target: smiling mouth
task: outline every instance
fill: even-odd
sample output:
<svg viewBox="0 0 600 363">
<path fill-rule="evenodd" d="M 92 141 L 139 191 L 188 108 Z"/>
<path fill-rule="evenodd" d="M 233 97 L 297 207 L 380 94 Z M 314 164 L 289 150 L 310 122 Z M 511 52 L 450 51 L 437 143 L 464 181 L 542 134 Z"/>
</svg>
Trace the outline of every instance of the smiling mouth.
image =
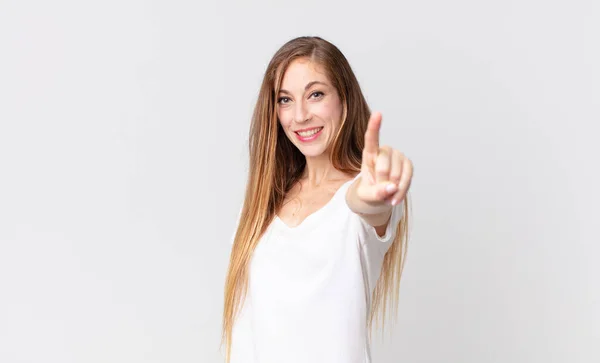
<svg viewBox="0 0 600 363">
<path fill-rule="evenodd" d="M 320 127 L 305 131 L 296 131 L 295 133 L 301 136 L 302 137 L 309 137 L 317 133 L 323 129 L 323 127 Z"/>
</svg>

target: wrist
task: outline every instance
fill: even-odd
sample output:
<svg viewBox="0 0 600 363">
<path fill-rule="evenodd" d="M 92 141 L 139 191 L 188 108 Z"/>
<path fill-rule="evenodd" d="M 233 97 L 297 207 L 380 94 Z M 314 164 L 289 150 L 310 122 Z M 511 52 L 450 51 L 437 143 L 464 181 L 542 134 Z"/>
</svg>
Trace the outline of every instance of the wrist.
<svg viewBox="0 0 600 363">
<path fill-rule="evenodd" d="M 393 206 L 387 202 L 369 203 L 362 201 L 358 198 L 356 190 L 361 182 L 358 178 L 348 189 L 346 195 L 346 201 L 350 210 L 364 219 L 370 222 L 369 224 L 373 225 L 377 223 L 384 224 L 389 218 L 392 212 Z"/>
</svg>

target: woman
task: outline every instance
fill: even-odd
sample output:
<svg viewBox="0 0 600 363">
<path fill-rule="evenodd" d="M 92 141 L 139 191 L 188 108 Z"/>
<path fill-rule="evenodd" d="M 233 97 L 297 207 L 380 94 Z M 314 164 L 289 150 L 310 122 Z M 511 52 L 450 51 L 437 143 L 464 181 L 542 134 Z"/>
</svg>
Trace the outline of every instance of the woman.
<svg viewBox="0 0 600 363">
<path fill-rule="evenodd" d="M 226 345 L 226 361 L 233 363 L 265 363 L 370 362 L 369 330 L 377 312 L 383 321 L 389 306 L 396 308 L 398 291 L 406 249 L 408 204 L 405 199 L 412 177 L 412 163 L 398 151 L 379 144 L 380 113 L 370 113 L 356 78 L 343 54 L 332 44 L 318 37 L 301 37 L 289 41 L 277 51 L 267 68 L 253 116 L 250 134 L 250 169 L 245 198 L 234 237 L 225 289 L 223 324 L 223 341 Z"/>
</svg>

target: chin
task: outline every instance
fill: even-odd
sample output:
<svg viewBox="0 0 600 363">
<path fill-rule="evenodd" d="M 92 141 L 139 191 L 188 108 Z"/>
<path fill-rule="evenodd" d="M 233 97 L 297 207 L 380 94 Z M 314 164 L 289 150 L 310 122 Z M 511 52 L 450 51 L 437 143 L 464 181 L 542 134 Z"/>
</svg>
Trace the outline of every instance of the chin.
<svg viewBox="0 0 600 363">
<path fill-rule="evenodd" d="M 324 154 L 325 150 L 326 149 L 321 146 L 316 146 L 315 144 L 315 147 L 300 147 L 298 148 L 302 154 L 306 157 L 316 157 L 321 155 Z"/>
<path fill-rule="evenodd" d="M 324 136 L 324 140 L 315 140 L 316 142 L 309 143 L 305 143 L 298 140 L 296 135 L 293 132 L 292 135 L 288 134 L 288 138 L 301 153 L 306 157 L 316 157 L 321 155 L 325 153 L 327 148 L 326 141 L 329 138 L 325 135 L 321 135 Z"/>
</svg>

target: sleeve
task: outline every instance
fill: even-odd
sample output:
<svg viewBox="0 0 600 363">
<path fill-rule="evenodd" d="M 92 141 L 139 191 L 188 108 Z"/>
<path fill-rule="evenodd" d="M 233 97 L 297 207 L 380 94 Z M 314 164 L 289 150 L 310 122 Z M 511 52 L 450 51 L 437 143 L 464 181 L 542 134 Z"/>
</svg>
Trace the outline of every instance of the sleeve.
<svg viewBox="0 0 600 363">
<path fill-rule="evenodd" d="M 404 213 L 404 199 L 402 202 L 393 207 L 391 216 L 384 235 L 379 237 L 374 227 L 370 225 L 359 216 L 358 217 L 360 221 L 359 232 L 359 237 L 362 244 L 369 248 L 383 249 L 382 252 L 385 253 L 396 236 L 398 229 L 398 225 Z"/>
<path fill-rule="evenodd" d="M 375 287 L 380 276 L 384 259 L 386 254 L 395 238 L 398 232 L 398 224 L 404 213 L 404 207 L 405 203 L 404 201 L 393 207 L 391 216 L 384 235 L 380 237 L 377 233 L 374 227 L 365 222 L 358 214 L 354 214 L 358 220 L 355 224 L 358 229 L 358 241 L 361 254 L 361 262 L 366 273 L 368 290 L 372 294 Z"/>
</svg>

